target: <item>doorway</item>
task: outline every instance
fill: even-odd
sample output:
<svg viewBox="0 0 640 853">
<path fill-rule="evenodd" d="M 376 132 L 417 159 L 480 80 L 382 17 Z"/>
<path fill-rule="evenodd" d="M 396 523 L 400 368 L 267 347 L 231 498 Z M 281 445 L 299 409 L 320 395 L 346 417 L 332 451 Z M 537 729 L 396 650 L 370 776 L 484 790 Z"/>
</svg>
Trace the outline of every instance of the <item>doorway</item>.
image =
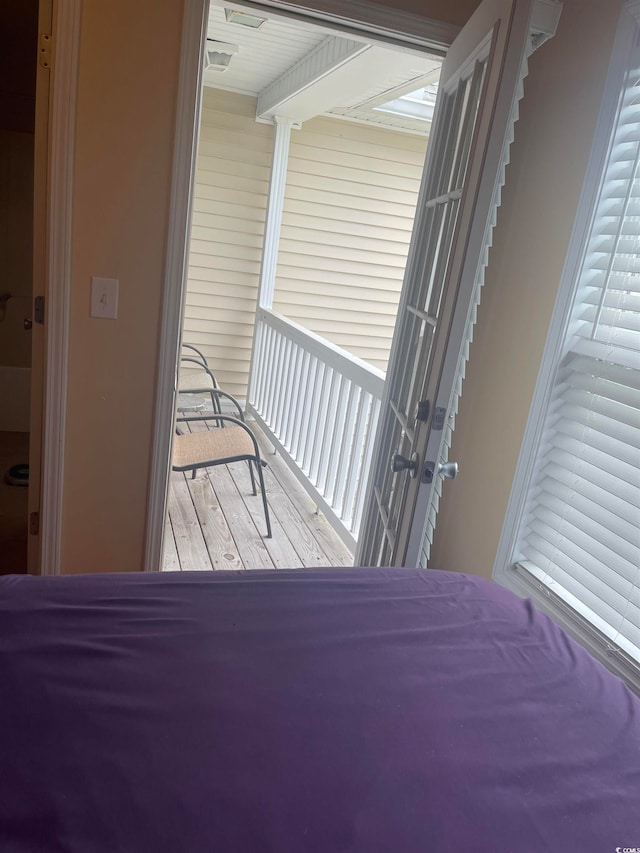
<svg viewBox="0 0 640 853">
<path fill-rule="evenodd" d="M 373 455 L 377 475 L 369 479 L 364 502 L 365 529 L 355 557 L 360 564 L 417 564 L 418 551 L 427 552 L 430 539 L 426 520 L 435 517 L 442 477 L 450 475 L 446 456 L 502 185 L 529 55 L 555 32 L 561 7 L 528 0 L 484 0 L 456 39 L 440 45 L 440 56 L 446 55 L 443 76 L 446 86 L 436 100 L 433 134 L 440 144 L 429 146 L 401 299 L 402 322 L 396 324 L 390 359 L 390 378 L 386 381 L 380 409 L 381 429 L 376 429 Z M 175 387 L 170 391 L 167 380 L 176 370 L 180 315 L 177 295 L 183 296 L 182 286 L 171 283 L 166 291 L 162 334 L 168 357 L 161 362 L 155 436 L 158 453 L 154 455 L 147 546 L 147 568 L 158 569 L 160 561 L 159 545 L 164 518 L 168 467 L 163 466 L 170 446 Z M 299 380 L 299 356 L 291 339 L 273 362 L 268 360 L 278 348 L 266 332 L 253 348 L 252 373 L 256 358 L 268 361 L 281 397 L 288 398 L 292 379 Z M 172 248 L 186 247 L 179 212 L 190 213 L 190 194 L 183 188 L 173 209 L 176 239 Z M 319 468 L 333 482 L 342 457 L 329 469 L 321 468 L 331 422 L 311 408 L 324 436 Z M 201 80 L 201 70 L 192 68 L 183 75 L 183 96 L 189 98 L 194 79 Z M 415 304 L 410 292 L 427 282 L 428 305 Z M 412 38 L 405 30 L 401 38 L 389 27 L 385 34 L 397 43 L 411 44 Z M 259 299 L 257 321 L 270 309 L 273 292 L 267 291 L 266 304 Z M 187 135 L 192 115 L 185 110 L 177 134 Z M 178 162 L 174 173 L 184 175 L 188 152 L 183 145 L 184 159 Z M 293 5 L 275 2 L 249 8 L 285 7 L 289 14 Z M 250 380 L 249 411 L 260 416 L 252 399 L 254 386 Z M 291 422 L 288 414 L 281 415 L 276 430 Z M 411 47 L 428 47 L 428 39 L 417 38 Z M 195 19 L 188 27 L 194 47 Z M 393 475 L 391 489 L 387 488 L 390 462 Z M 338 410 L 336 423 L 345 415 L 345 407 Z M 200 22 L 200 39 L 206 29 L 205 19 Z M 426 323 L 435 333 L 421 334 Z M 410 335 L 404 334 L 407 323 L 414 326 Z M 379 551 L 380 535 L 388 543 Z M 271 104 L 266 92 L 262 107 Z M 282 88 L 268 94 L 278 98 Z M 331 376 L 331 395 L 337 385 Z"/>
<path fill-rule="evenodd" d="M 0 574 L 26 572 L 28 568 L 29 506 L 28 497 L 31 414 L 31 341 L 33 281 L 34 156 L 38 17 L 39 0 L 26 0 L 21 3 L 3 3 L 0 7 L 0 29 L 9 35 L 0 57 L 0 267 L 4 276 L 0 289 Z"/>
<path fill-rule="evenodd" d="M 213 1 L 208 15 L 202 104 L 181 340 L 203 354 L 221 387 L 239 400 L 269 462 L 267 490 L 274 518 L 273 538 L 262 541 L 258 499 L 244 493 L 242 471 L 205 470 L 194 480 L 178 472 L 171 475 L 168 522 L 165 528 L 165 568 L 192 567 L 193 561 L 212 567 L 352 564 L 382 387 L 396 316 L 435 101 L 441 58 L 433 52 L 383 44 L 363 38 L 354 39 L 323 24 Z M 289 372 L 287 396 L 270 395 L 266 387 L 284 350 L 298 372 Z M 190 350 L 181 371 L 181 385 L 193 385 L 199 376 Z M 311 410 L 323 411 L 325 431 L 315 430 Z M 264 335 L 273 338 L 269 363 Z"/>
</svg>

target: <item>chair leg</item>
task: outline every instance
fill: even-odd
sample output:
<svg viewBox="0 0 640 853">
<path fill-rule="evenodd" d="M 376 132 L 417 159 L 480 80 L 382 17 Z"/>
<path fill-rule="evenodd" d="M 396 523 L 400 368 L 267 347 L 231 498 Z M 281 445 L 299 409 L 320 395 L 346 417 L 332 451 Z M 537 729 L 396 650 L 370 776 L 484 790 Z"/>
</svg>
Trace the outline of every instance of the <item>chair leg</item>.
<svg viewBox="0 0 640 853">
<path fill-rule="evenodd" d="M 272 538 L 272 533 L 265 486 L 261 463 L 257 462 L 257 468 L 260 484 L 263 505 L 267 529 L 267 538 Z"/>
<path fill-rule="evenodd" d="M 191 478 L 193 481 L 196 477 L 197 469 L 195 468 L 193 469 L 192 470 Z"/>
<path fill-rule="evenodd" d="M 256 483 L 253 468 L 252 460 L 248 460 L 248 465 L 251 479 L 252 493 L 254 496 L 257 495 Z"/>
</svg>

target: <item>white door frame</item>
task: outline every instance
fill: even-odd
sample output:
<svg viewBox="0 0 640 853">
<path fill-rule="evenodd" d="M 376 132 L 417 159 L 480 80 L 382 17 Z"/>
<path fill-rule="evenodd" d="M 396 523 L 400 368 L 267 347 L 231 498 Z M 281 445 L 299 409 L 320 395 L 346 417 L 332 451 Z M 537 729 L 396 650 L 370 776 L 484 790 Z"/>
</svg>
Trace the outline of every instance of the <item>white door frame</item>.
<svg viewBox="0 0 640 853">
<path fill-rule="evenodd" d="M 156 398 L 143 569 L 154 572 L 161 568 L 171 454 L 179 348 L 185 290 L 185 276 L 191 216 L 193 176 L 195 171 L 202 84 L 202 55 L 208 15 L 209 0 L 186 0 L 184 15 L 176 121 L 176 130 L 160 338 L 159 342 Z M 246 2 L 238 4 L 231 1 L 225 5 L 252 6 L 271 14 L 278 11 L 350 32 L 423 50 L 427 49 L 444 54 L 459 31 L 458 27 L 361 0 L 306 0 L 300 3 L 265 0 L 261 3 Z"/>
<path fill-rule="evenodd" d="M 36 249 L 45 252 L 44 282 L 34 282 L 34 293 L 45 295 L 45 347 L 40 508 L 40 544 L 39 573 L 45 575 L 60 574 L 60 566 L 66 405 L 67 388 L 72 226 L 72 207 L 75 125 L 80 35 L 81 0 L 53 0 L 52 59 L 49 93 L 46 222 L 46 246 Z"/>
</svg>

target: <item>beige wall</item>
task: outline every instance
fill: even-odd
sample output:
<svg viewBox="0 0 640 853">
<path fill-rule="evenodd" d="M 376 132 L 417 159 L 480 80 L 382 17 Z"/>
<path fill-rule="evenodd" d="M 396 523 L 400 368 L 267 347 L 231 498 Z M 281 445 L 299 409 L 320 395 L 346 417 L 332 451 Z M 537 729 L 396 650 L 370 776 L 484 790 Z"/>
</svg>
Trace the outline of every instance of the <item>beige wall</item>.
<svg viewBox="0 0 640 853">
<path fill-rule="evenodd" d="M 66 573 L 140 570 L 143 551 L 159 332 L 159 316 L 165 252 L 182 9 L 181 0 L 159 3 L 149 0 L 94 0 L 83 5 L 75 149 L 73 238 L 70 325 L 70 359 L 64 473 L 62 568 Z M 90 278 L 93 274 L 120 279 L 119 317 L 116 322 L 89 318 Z"/>
<path fill-rule="evenodd" d="M 491 575 L 541 357 L 578 204 L 617 21 L 622 0 L 565 0 L 558 34 L 532 58 L 496 232 L 450 456 L 460 464 L 460 475 L 454 482 L 446 480 L 430 563 L 432 567 Z"/>
<path fill-rule="evenodd" d="M 302 130 L 292 132 L 275 292 L 274 309 L 384 371 L 386 369 L 426 151 L 427 138 L 321 116 L 303 124 Z"/>
</svg>

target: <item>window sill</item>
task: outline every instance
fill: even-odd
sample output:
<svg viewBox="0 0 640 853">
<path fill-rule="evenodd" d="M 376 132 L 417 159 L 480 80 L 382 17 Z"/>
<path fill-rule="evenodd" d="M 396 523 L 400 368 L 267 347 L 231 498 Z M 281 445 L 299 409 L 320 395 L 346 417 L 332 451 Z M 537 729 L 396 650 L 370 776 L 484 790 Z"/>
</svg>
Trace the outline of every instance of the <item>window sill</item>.
<svg viewBox="0 0 640 853">
<path fill-rule="evenodd" d="M 606 667 L 625 682 L 634 693 L 640 695 L 640 664 L 621 649 L 613 648 L 610 640 L 600 631 L 574 610 L 557 594 L 539 582 L 519 563 L 515 563 L 494 576 L 494 580 L 521 597 L 531 598 L 538 607 Z"/>
</svg>

